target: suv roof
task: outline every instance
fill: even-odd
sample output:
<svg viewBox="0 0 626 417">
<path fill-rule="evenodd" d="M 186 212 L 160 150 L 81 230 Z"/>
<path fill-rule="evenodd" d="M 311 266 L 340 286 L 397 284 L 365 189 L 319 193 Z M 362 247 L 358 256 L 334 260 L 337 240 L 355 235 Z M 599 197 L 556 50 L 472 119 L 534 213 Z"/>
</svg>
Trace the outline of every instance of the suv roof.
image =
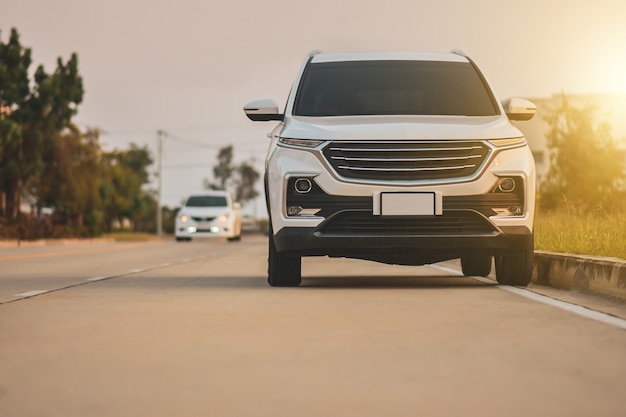
<svg viewBox="0 0 626 417">
<path fill-rule="evenodd" d="M 408 52 L 352 52 L 348 53 L 318 53 L 314 55 L 311 61 L 312 63 L 331 62 L 354 61 L 392 60 L 407 60 L 430 61 L 465 62 L 469 62 L 468 58 L 458 53 L 430 53 Z"/>
</svg>

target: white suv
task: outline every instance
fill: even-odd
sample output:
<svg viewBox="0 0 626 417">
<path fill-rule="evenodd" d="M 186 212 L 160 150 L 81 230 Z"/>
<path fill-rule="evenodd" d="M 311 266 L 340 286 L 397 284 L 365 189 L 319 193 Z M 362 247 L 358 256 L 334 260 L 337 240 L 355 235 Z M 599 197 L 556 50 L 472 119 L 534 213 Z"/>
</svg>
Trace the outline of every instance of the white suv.
<svg viewBox="0 0 626 417">
<path fill-rule="evenodd" d="M 349 257 L 393 264 L 420 265 L 460 258 L 464 275 L 485 276 L 490 273 L 494 256 L 498 283 L 527 286 L 531 278 L 533 251 L 533 223 L 535 203 L 535 162 L 524 137 L 509 120 L 530 120 L 536 111 L 532 102 L 515 98 L 499 103 L 476 64 L 461 52 L 438 54 L 408 53 L 355 53 L 327 54 L 312 52 L 302 65 L 282 113 L 273 100 L 258 100 L 245 106 L 244 111 L 252 121 L 280 121 L 271 134 L 271 142 L 266 160 L 265 187 L 270 223 L 268 283 L 273 286 L 298 286 L 301 282 L 301 256 Z"/>
</svg>

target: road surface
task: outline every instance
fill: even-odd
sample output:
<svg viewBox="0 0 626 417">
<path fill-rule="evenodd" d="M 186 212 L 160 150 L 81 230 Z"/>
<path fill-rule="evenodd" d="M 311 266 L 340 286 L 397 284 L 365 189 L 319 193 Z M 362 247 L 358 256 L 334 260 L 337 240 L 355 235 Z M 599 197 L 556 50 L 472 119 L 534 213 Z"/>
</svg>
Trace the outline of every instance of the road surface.
<svg viewBox="0 0 626 417">
<path fill-rule="evenodd" d="M 492 279 L 460 277 L 458 261 L 420 267 L 402 267 L 346 259 L 304 258 L 301 288 L 271 288 L 265 282 L 267 237 L 245 235 L 240 243 L 217 240 L 177 243 L 170 239 L 164 241 L 11 247 L 0 247 L 0 416 L 269 416 L 273 417 L 316 416 L 625 416 L 626 408 L 626 305 L 533 286 L 530 291 L 497 285 Z"/>
</svg>

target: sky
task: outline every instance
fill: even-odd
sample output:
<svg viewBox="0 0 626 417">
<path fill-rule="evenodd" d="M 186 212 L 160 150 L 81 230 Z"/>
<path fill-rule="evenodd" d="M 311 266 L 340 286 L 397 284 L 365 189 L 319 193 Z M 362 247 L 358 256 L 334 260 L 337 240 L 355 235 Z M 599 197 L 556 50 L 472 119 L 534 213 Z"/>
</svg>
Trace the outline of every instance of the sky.
<svg viewBox="0 0 626 417">
<path fill-rule="evenodd" d="M 233 144 L 236 162 L 250 160 L 261 173 L 272 123 L 253 123 L 246 118 L 241 107 L 253 99 L 272 98 L 282 107 L 298 69 L 308 52 L 317 48 L 325 52 L 368 51 L 407 51 L 446 52 L 452 49 L 461 49 L 479 65 L 499 97 L 546 97 L 560 93 L 626 93 L 626 0 L 526 0 L 522 2 L 495 0 L 255 0 L 210 1 L 206 0 L 53 0 L 0 0 L 0 40 L 7 42 L 12 27 L 18 30 L 22 45 L 32 48 L 33 70 L 41 63 L 51 73 L 59 56 L 65 61 L 76 52 L 86 93 L 74 121 L 82 128 L 95 127 L 105 131 L 100 140 L 105 149 L 127 149 L 131 143 L 149 147 L 157 159 L 157 130 L 166 131 L 162 156 L 162 204 L 177 207 L 186 195 L 202 190 L 203 178 L 211 178 L 217 149 Z M 262 198 L 247 207 L 248 214 L 264 216 Z"/>
</svg>

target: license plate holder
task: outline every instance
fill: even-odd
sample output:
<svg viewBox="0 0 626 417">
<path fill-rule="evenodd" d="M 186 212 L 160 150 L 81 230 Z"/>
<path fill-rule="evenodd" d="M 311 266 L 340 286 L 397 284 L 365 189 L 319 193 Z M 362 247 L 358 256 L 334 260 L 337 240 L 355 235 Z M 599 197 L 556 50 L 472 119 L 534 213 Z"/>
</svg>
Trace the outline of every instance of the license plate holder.
<svg viewBox="0 0 626 417">
<path fill-rule="evenodd" d="M 380 212 L 381 216 L 436 216 L 436 192 L 382 192 L 380 195 Z"/>
</svg>

